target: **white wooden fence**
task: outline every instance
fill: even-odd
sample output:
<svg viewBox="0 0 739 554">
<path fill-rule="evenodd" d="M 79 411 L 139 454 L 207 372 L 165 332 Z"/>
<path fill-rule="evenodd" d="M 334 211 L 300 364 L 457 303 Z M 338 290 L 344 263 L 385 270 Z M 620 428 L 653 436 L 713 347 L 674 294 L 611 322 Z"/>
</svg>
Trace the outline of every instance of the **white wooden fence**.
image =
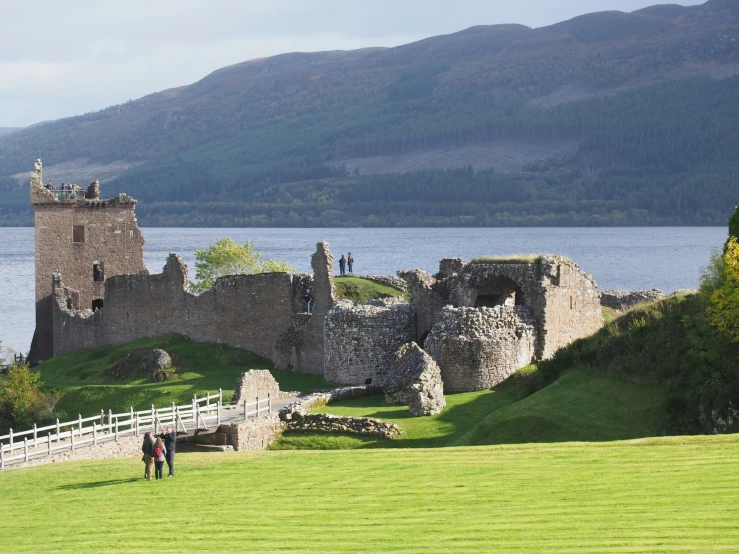
<svg viewBox="0 0 739 554">
<path fill-rule="evenodd" d="M 4 469 L 7 464 L 19 463 L 69 450 L 73 451 L 81 447 L 92 446 L 124 436 L 136 436 L 147 431 L 160 432 L 170 425 L 177 431 L 187 433 L 189 429 L 208 429 L 207 421 L 220 425 L 223 411 L 222 388 L 217 395 L 212 397 L 209 392 L 204 398 L 194 397 L 189 405 L 173 405 L 163 408 L 156 408 L 152 405 L 149 410 L 135 411 L 131 408 L 128 412 L 116 413 L 100 411 L 99 415 L 83 418 L 80 414 L 76 420 L 61 423 L 57 418 L 55 424 L 42 427 L 33 426 L 31 430 L 15 433 L 11 428 L 8 435 L 0 436 L 0 469 Z M 262 411 L 272 412 L 272 400 L 269 394 L 266 400 L 257 398 L 254 402 L 246 402 L 234 407 L 245 420 L 251 415 L 258 417 Z M 236 413 L 232 411 L 229 420 L 233 421 Z"/>
</svg>

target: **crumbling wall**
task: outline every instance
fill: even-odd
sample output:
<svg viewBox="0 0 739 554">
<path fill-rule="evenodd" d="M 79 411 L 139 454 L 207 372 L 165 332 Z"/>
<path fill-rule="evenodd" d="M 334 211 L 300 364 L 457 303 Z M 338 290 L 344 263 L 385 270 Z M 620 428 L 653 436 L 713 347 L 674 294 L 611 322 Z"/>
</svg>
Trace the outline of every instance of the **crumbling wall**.
<svg viewBox="0 0 739 554">
<path fill-rule="evenodd" d="M 535 353 L 536 330 L 533 316 L 528 308 L 519 306 L 513 307 L 498 306 L 493 308 L 444 308 L 437 323 L 426 340 L 425 350 L 439 365 L 445 393 L 466 392 L 489 389 L 500 383 L 520 368 L 530 363 Z"/>
<path fill-rule="evenodd" d="M 251 370 L 240 375 L 237 381 L 231 401 L 232 404 L 240 404 L 244 402 L 252 402 L 259 398 L 263 400 L 270 396 L 275 400 L 279 398 L 280 392 L 279 385 L 269 370 Z"/>
<path fill-rule="evenodd" d="M 510 307 L 515 305 L 528 307 L 532 315 L 536 331 L 535 355 L 538 360 L 550 357 L 556 350 L 576 339 L 593 334 L 603 325 L 596 282 L 570 260 L 557 256 L 543 256 L 535 260 L 485 261 L 469 262 L 456 258 L 441 260 L 439 273 L 434 277 L 418 270 L 399 274 L 407 280 L 417 314 L 417 340 L 424 341 L 426 335 L 436 323 L 444 307 L 474 307 L 493 289 L 499 293 L 499 301 Z"/>
<path fill-rule="evenodd" d="M 665 294 L 660 289 L 651 289 L 639 291 L 613 290 L 602 291 L 600 295 L 600 300 L 601 306 L 607 307 L 619 311 L 624 312 L 639 304 L 650 303 L 664 298 Z"/>
<path fill-rule="evenodd" d="M 276 412 L 263 417 L 249 419 L 244 421 L 231 423 L 231 443 L 235 451 L 258 450 L 264 450 L 281 435 L 285 425 L 280 420 Z"/>
<path fill-rule="evenodd" d="M 355 305 L 349 301 L 338 301 L 325 318 L 325 378 L 329 381 L 344 384 L 362 384 L 371 379 L 372 384 L 382 384 L 391 364 L 394 354 L 403 344 L 413 341 L 415 334 L 415 311 L 410 304 L 391 301 L 378 301 L 373 304 Z"/>
<path fill-rule="evenodd" d="M 151 275 L 147 273 L 112 277 L 104 283 L 104 308 L 96 312 L 85 310 L 77 312 L 68 308 L 70 290 L 59 279 L 54 288 L 53 316 L 54 334 L 54 356 L 84 348 L 95 348 L 108 344 L 121 344 L 143 337 L 154 337 L 171 332 L 183 334 L 198 342 L 223 343 L 250 350 L 273 361 L 278 369 L 290 367 L 298 371 L 323 374 L 323 314 L 333 303 L 333 282 L 328 283 L 325 270 L 322 279 L 319 271 L 313 282 L 315 302 L 314 314 L 295 313 L 295 307 L 300 305 L 295 298 L 305 293 L 301 288 L 306 281 L 305 277 L 284 273 L 271 273 L 223 277 L 208 291 L 196 297 L 188 292 L 187 268 L 179 256 L 171 253 L 161 274 Z M 321 243 L 319 260 L 331 257 L 326 244 Z"/>
</svg>

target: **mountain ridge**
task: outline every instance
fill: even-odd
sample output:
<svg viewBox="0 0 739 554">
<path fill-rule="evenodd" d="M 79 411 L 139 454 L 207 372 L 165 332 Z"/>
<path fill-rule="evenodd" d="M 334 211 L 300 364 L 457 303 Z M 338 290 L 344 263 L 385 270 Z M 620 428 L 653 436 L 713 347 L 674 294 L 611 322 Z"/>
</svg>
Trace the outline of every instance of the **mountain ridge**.
<svg viewBox="0 0 739 554">
<path fill-rule="evenodd" d="M 653 105 L 669 119 L 703 111 L 700 98 L 720 96 L 718 106 L 731 101 L 732 93 L 724 81 L 739 73 L 739 0 L 711 0 L 700 6 L 657 5 L 630 13 L 613 11 L 587 14 L 538 29 L 514 24 L 480 26 L 391 48 L 374 47 L 357 50 L 283 54 L 243 62 L 215 70 L 194 83 L 161 91 L 97 112 L 47 123 L 0 138 L 0 197 L 5 183 L 6 197 L 17 209 L 21 206 L 13 175 L 26 173 L 39 152 L 51 176 L 57 167 L 74 167 L 77 173 L 58 174 L 63 180 L 93 178 L 84 171 L 101 168 L 107 177 L 148 204 L 191 203 L 195 214 L 205 199 L 256 205 L 274 185 L 307 183 L 301 195 L 315 199 L 309 191 L 319 179 L 335 198 L 365 165 L 383 170 L 380 158 L 449 151 L 502 141 L 507 145 L 525 144 L 530 155 L 514 166 L 470 163 L 475 168 L 521 172 L 516 181 L 529 181 L 539 170 L 525 164 L 558 166 L 558 180 L 587 188 L 609 168 L 661 167 L 666 173 L 689 171 L 668 151 L 656 153 L 650 161 L 627 142 L 651 140 L 650 131 L 635 115 L 653 94 L 669 95 Z M 680 133 L 658 118 L 655 123 L 686 151 L 706 150 L 704 158 L 695 158 L 689 172 L 702 174 L 710 164 L 728 173 L 731 160 L 725 155 L 717 161 L 711 147 L 687 142 L 725 140 L 690 119 L 691 130 Z M 275 210 L 300 213 L 298 220 L 308 223 L 307 211 L 336 211 L 326 205 L 292 206 L 294 195 L 273 205 Z M 699 215 L 695 198 L 686 221 L 708 223 L 724 212 L 717 199 L 730 193 L 723 187 L 713 203 L 710 217 Z M 551 142 L 576 143 L 578 150 L 559 162 L 546 161 Z M 656 197 L 623 209 L 654 212 Z M 449 155 L 449 164 L 436 170 L 452 170 L 470 157 Z M 687 218 L 684 207 L 669 220 Z M 724 80 L 706 81 L 703 76 L 722 76 Z M 370 160 L 344 169 L 346 162 Z M 412 163 L 419 171 L 435 166 Z M 387 163 L 387 171 L 394 173 L 398 164 Z M 612 131 L 627 124 L 633 128 Z M 737 133 L 728 130 L 730 142 Z M 463 200 L 475 202 L 475 194 Z"/>
</svg>

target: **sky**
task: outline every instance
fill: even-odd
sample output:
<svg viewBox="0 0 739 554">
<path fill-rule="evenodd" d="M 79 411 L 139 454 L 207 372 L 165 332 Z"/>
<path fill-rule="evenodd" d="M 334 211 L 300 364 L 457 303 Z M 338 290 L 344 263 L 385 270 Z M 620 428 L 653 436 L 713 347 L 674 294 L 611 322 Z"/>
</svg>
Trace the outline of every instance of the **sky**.
<svg viewBox="0 0 739 554">
<path fill-rule="evenodd" d="M 432 0 L 130 0 L 116 2 L 101 0 L 0 0 L 0 127 L 16 127 L 94 111 L 169 88 L 190 84 L 219 68 L 247 60 L 296 51 L 346 50 L 372 46 L 390 47 L 479 25 L 517 23 L 539 28 L 586 13 L 605 10 L 631 11 L 667 0 Z M 704 0 L 669 0 L 684 5 L 699 4 Z"/>
</svg>

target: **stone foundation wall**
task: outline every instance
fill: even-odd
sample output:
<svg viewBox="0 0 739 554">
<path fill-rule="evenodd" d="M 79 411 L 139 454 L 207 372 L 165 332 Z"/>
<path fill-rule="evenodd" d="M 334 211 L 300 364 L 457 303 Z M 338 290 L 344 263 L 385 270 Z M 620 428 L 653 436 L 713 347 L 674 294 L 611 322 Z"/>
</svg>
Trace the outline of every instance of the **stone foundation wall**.
<svg viewBox="0 0 739 554">
<path fill-rule="evenodd" d="M 89 446 L 85 445 L 81 446 L 74 451 L 69 450 L 36 459 L 32 459 L 27 462 L 19 463 L 11 465 L 7 465 L 5 469 L 11 469 L 34 466 L 67 461 L 88 460 L 134 457 L 142 457 L 141 446 L 143 441 L 143 437 L 129 436 L 131 437 L 121 437 L 116 441 L 109 441 L 100 443 L 95 446 Z M 143 478 L 143 462 L 141 468 L 141 475 Z"/>
<path fill-rule="evenodd" d="M 339 301 L 326 315 L 324 333 L 325 357 L 325 378 L 329 381 L 345 384 L 362 384 L 371 379 L 372 384 L 381 384 L 388 372 L 395 352 L 404 344 L 414 340 L 416 328 L 414 307 L 405 303 L 396 303 L 392 300 L 380 305 L 355 305 L 348 301 Z"/>
<path fill-rule="evenodd" d="M 442 312 L 439 322 L 431 331 L 425 343 L 425 350 L 439 365 L 445 393 L 466 392 L 489 389 L 499 384 L 516 371 L 531 362 L 534 356 L 536 332 L 532 315 L 526 307 L 499 307 L 492 308 L 445 308 Z"/>
<path fill-rule="evenodd" d="M 235 451 L 254 450 L 265 450 L 283 431 L 284 425 L 280 420 L 277 414 L 270 414 L 270 415 L 239 422 L 231 423 L 231 443 Z"/>
<path fill-rule="evenodd" d="M 286 422 L 286 432 L 308 432 L 357 434 L 382 438 L 391 440 L 400 437 L 401 429 L 395 424 L 377 419 L 364 417 L 363 418 L 339 416 L 327 414 L 305 414 Z"/>
<path fill-rule="evenodd" d="M 269 370 L 251 370 L 240 375 L 237 381 L 232 399 L 230 404 L 242 404 L 244 401 L 251 402 L 255 401 L 257 397 L 263 400 L 270 396 L 274 400 L 279 399 L 280 395 L 279 385 Z"/>
<path fill-rule="evenodd" d="M 601 305 L 619 311 L 624 312 L 639 304 L 653 302 L 666 296 L 660 289 L 651 289 L 640 291 L 610 290 L 600 292 L 600 301 Z"/>
</svg>

